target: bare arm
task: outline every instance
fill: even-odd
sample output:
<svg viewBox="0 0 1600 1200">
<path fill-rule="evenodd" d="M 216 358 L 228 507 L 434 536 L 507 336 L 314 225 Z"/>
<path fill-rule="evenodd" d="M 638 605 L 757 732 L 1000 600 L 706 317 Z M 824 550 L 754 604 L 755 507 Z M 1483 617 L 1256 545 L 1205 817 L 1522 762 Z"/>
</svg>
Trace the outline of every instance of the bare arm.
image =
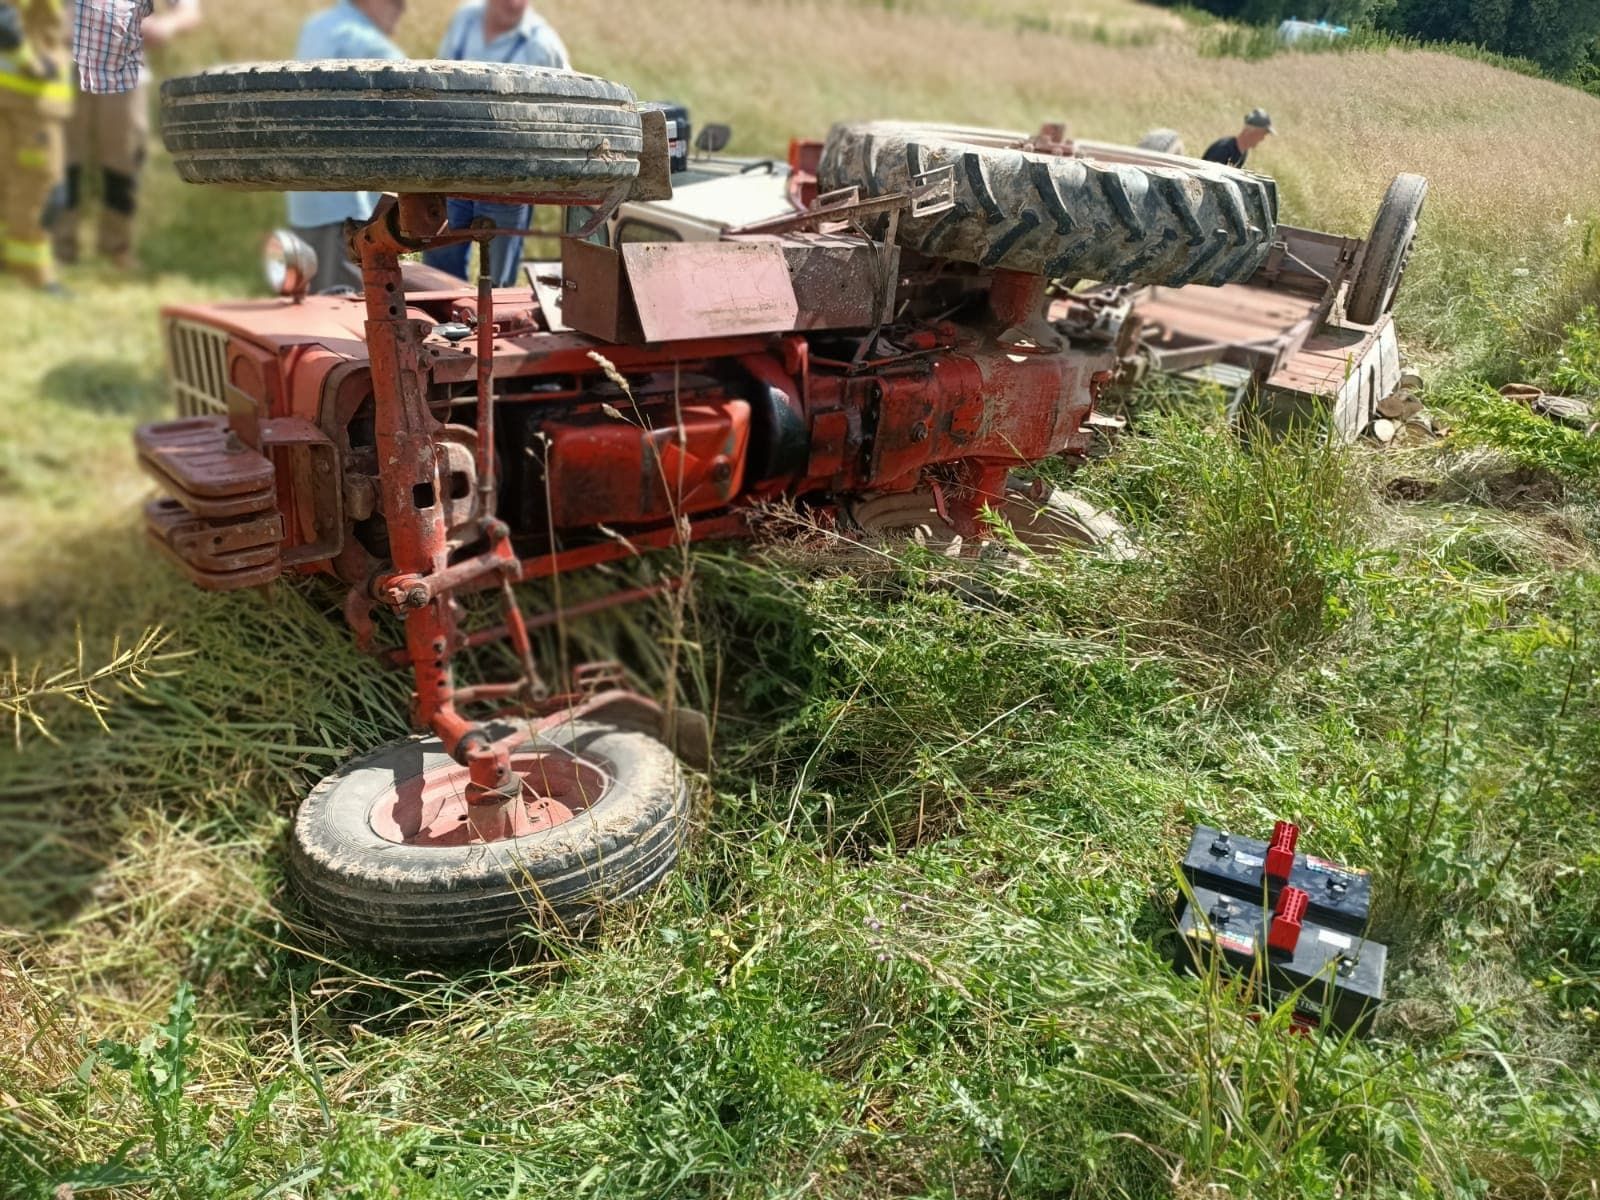
<svg viewBox="0 0 1600 1200">
<path fill-rule="evenodd" d="M 141 32 L 146 43 L 153 46 L 162 46 L 200 26 L 203 19 L 200 0 L 176 0 L 173 4 L 145 18 L 141 23 Z"/>
</svg>

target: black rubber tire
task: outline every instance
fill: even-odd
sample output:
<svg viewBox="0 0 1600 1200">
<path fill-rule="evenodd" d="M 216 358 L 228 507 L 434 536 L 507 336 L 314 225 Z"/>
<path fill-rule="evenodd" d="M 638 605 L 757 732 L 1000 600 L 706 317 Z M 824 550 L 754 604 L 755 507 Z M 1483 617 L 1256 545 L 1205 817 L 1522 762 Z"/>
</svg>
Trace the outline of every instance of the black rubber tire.
<svg viewBox="0 0 1600 1200">
<path fill-rule="evenodd" d="M 1185 156 L 1185 146 L 1181 134 L 1174 130 L 1163 128 L 1149 130 L 1140 139 L 1136 148 L 1177 156 Z"/>
<path fill-rule="evenodd" d="M 224 66 L 167 81 L 161 88 L 161 134 L 180 176 L 187 181 L 249 190 L 440 192 L 456 194 L 566 194 L 595 200 L 636 178 L 643 135 L 631 90 L 601 78 L 550 69 L 491 63 L 433 61 L 325 60 Z"/>
<path fill-rule="evenodd" d="M 1428 180 L 1422 175 L 1402 173 L 1395 177 L 1387 190 L 1368 237 L 1359 268 L 1351 283 L 1346 302 L 1346 318 L 1355 324 L 1372 325 L 1392 309 L 1409 260 L 1428 188 Z"/>
<path fill-rule="evenodd" d="M 1276 232 L 1277 194 L 1272 180 L 1215 164 L 1176 159 L 1123 147 L 1079 146 L 1080 157 L 1060 157 L 1015 149 L 1024 135 L 1009 132 L 883 122 L 834 126 L 827 139 L 819 168 L 819 184 L 825 191 L 854 185 L 870 196 L 906 191 L 911 177 L 943 167 L 954 168 L 955 207 L 920 219 L 903 213 L 897 229 L 900 245 L 932 256 L 1060 278 L 1181 286 L 1192 283 L 1217 285 L 1247 279 L 1267 257 Z"/>
<path fill-rule="evenodd" d="M 503 946 L 520 925 L 567 934 L 580 933 L 606 908 L 646 892 L 672 868 L 688 835 L 690 802 L 687 774 L 670 750 L 658 740 L 635 730 L 579 720 L 528 739 L 529 745 L 564 747 L 602 765 L 614 782 L 597 801 L 558 827 L 501 842 L 453 847 L 406 846 L 380 838 L 368 822 L 372 805 L 388 785 L 450 761 L 437 737 L 425 736 L 394 743 L 351 762 L 319 783 L 299 808 L 290 838 L 288 870 L 306 913 L 348 944 L 411 958 L 450 958 Z"/>
</svg>

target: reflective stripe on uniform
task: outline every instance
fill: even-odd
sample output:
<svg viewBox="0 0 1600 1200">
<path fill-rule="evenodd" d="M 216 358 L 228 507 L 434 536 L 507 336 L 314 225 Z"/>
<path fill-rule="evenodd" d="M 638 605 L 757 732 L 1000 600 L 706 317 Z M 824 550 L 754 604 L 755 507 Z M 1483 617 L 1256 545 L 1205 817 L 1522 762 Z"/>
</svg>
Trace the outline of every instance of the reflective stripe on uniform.
<svg viewBox="0 0 1600 1200">
<path fill-rule="evenodd" d="M 47 238 L 34 241 L 7 240 L 4 244 L 4 259 L 7 265 L 40 268 L 48 268 L 51 262 L 51 247 Z"/>
<path fill-rule="evenodd" d="M 48 170 L 50 163 L 50 157 L 48 151 L 34 147 L 23 147 L 18 150 L 16 158 L 16 164 L 19 168 L 38 170 Z"/>
<path fill-rule="evenodd" d="M 0 91 L 6 91 L 21 95 L 70 103 L 74 97 L 70 81 L 56 80 L 43 80 L 15 74 L 0 72 Z"/>
</svg>

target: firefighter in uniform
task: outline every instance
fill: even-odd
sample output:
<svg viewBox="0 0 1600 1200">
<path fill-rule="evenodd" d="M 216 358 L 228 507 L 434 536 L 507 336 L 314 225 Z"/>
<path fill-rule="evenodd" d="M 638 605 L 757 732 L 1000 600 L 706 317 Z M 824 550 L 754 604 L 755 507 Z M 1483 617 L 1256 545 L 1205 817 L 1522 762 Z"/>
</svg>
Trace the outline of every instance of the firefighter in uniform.
<svg viewBox="0 0 1600 1200">
<path fill-rule="evenodd" d="M 71 93 L 64 0 L 0 0 L 1 23 L 19 36 L 6 37 L 0 46 L 16 42 L 10 49 L 0 49 L 0 266 L 41 288 L 56 288 L 49 235 L 46 231 L 46 209 L 62 171 L 64 124 L 70 113 Z"/>
</svg>

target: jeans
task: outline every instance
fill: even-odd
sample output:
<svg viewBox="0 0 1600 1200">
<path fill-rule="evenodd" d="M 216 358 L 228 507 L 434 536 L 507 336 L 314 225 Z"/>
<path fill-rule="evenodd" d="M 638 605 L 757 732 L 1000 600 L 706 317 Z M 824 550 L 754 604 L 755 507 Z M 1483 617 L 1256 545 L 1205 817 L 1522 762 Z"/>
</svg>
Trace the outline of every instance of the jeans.
<svg viewBox="0 0 1600 1200">
<path fill-rule="evenodd" d="M 448 224 L 451 229 L 467 228 L 478 218 L 486 218 L 496 228 L 528 228 L 532 217 L 532 206 L 486 202 L 451 198 L 447 202 Z M 519 237 L 497 237 L 488 246 L 490 279 L 495 287 L 518 286 L 518 275 L 523 253 L 523 239 Z M 470 243 L 464 243 L 431 249 L 424 253 L 424 263 L 466 280 Z"/>
</svg>

